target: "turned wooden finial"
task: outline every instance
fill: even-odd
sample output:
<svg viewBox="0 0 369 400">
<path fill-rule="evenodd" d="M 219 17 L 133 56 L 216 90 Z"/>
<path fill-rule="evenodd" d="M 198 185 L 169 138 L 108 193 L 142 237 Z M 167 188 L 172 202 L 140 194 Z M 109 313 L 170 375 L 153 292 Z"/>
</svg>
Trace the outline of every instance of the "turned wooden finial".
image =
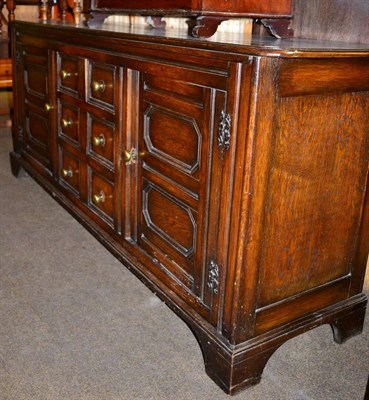
<svg viewBox="0 0 369 400">
<path fill-rule="evenodd" d="M 81 15 L 82 9 L 81 4 L 81 0 L 75 0 L 74 5 L 74 10 L 73 8 L 74 16 L 74 20 L 76 25 L 79 25 L 81 20 Z"/>
<path fill-rule="evenodd" d="M 47 21 L 48 15 L 48 0 L 41 0 L 40 9 L 40 19 L 43 21 Z"/>
<path fill-rule="evenodd" d="M 58 0 L 58 4 L 60 15 L 61 20 L 66 20 L 67 10 L 67 0 Z"/>
<path fill-rule="evenodd" d="M 13 21 L 15 18 L 14 10 L 15 10 L 16 5 L 14 0 L 7 0 L 6 4 L 9 15 L 9 21 Z"/>
</svg>

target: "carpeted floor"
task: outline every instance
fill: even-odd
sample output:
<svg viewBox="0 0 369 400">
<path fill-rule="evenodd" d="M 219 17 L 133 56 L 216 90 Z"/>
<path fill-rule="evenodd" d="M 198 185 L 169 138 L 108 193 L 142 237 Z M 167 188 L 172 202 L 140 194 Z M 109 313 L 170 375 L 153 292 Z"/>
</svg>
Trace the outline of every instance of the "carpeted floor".
<svg viewBox="0 0 369 400">
<path fill-rule="evenodd" d="M 0 262 L 0 400 L 13 400 L 224 400 L 229 398 L 205 375 L 201 352 L 196 340 L 185 324 L 156 297 L 30 178 L 15 179 L 10 172 L 8 154 L 11 148 L 9 128 L 2 127 L 0 131 Z M 290 341 L 279 349 L 269 361 L 260 384 L 237 395 L 236 400 L 363 400 L 369 369 L 369 315 L 363 333 L 342 345 L 335 344 L 329 325 L 320 327 Z M 369 293 L 369 274 L 367 274 L 365 290 Z"/>
</svg>

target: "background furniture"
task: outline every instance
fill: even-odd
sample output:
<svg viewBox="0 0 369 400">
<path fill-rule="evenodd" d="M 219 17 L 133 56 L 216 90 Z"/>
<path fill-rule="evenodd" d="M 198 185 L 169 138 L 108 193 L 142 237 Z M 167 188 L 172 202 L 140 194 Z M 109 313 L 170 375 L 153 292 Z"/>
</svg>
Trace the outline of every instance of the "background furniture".
<svg viewBox="0 0 369 400">
<path fill-rule="evenodd" d="M 85 12 L 89 13 L 91 18 L 88 22 L 90 26 L 102 24 L 106 17 L 112 14 L 135 14 L 155 16 L 171 15 L 189 17 L 188 21 L 189 25 L 189 33 L 196 37 L 210 37 L 215 33 L 219 24 L 231 17 L 240 17 L 267 18 L 269 25 L 275 27 L 274 32 L 282 35 L 289 35 L 288 27 L 289 23 L 287 18 L 291 18 L 292 8 L 292 0 L 284 0 L 276 2 L 271 0 L 253 1 L 245 1 L 231 0 L 226 2 L 218 0 L 160 0 L 155 2 L 144 0 L 133 2 L 126 0 L 84 0 L 84 8 Z M 162 26 L 161 19 L 153 17 L 154 20 L 158 26 Z"/>
<path fill-rule="evenodd" d="M 0 26 L 0 90 L 11 91 L 12 87 L 12 63 L 10 51 L 10 41 L 8 33 L 8 23 L 15 18 L 15 8 L 16 4 L 20 5 L 39 6 L 39 0 L 19 0 L 15 3 L 15 0 L 0 0 L 0 11 L 1 15 Z M 8 115 L 11 113 L 11 100 L 7 99 L 6 102 L 10 104 L 5 104 L 0 107 L 0 115 Z"/>
</svg>

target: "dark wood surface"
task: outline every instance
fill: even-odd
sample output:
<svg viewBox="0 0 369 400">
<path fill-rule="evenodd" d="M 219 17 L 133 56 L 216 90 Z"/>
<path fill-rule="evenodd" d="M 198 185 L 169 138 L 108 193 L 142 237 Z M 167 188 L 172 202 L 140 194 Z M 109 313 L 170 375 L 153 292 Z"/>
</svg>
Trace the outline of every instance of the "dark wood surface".
<svg viewBox="0 0 369 400">
<path fill-rule="evenodd" d="M 299 37 L 356 43 L 364 43 L 369 44 L 369 2 L 366 0 L 353 0 L 349 1 L 345 0 L 294 0 L 294 5 L 293 18 L 291 26 L 294 30 L 294 36 Z"/>
<path fill-rule="evenodd" d="M 128 0 L 84 0 L 84 12 L 89 13 L 88 26 L 100 26 L 110 14 L 133 14 L 155 16 L 172 16 L 189 17 L 188 21 L 189 25 L 189 34 L 195 37 L 211 37 L 217 30 L 218 26 L 221 22 L 233 17 L 274 18 L 284 19 L 283 25 L 289 25 L 292 9 L 292 0 L 282 0 L 277 2 L 272 0 L 232 0 L 228 1 L 212 0 L 159 0 L 154 3 L 149 0 L 142 0 L 133 2 Z M 277 24 L 273 32 L 282 35 L 285 29 L 277 29 L 281 25 Z M 165 27 L 165 24 L 160 23 L 160 17 L 153 26 L 160 27 Z"/>
<path fill-rule="evenodd" d="M 165 13 L 167 12 L 181 14 L 194 15 L 198 14 L 209 15 L 224 15 L 228 14 L 235 15 L 274 16 L 290 16 L 292 9 L 292 0 L 283 0 L 276 2 L 272 0 L 233 0 L 225 2 L 218 0 L 157 0 L 154 5 L 151 0 L 138 0 L 133 3 L 128 0 L 85 0 L 84 7 L 86 11 L 93 10 L 93 11 L 100 10 L 104 12 L 128 12 L 139 13 L 149 15 L 154 12 Z"/>
<path fill-rule="evenodd" d="M 260 37 L 240 39 L 235 44 L 229 35 L 219 41 L 203 40 L 123 27 L 118 32 L 108 27 L 93 29 L 60 23 L 15 22 L 13 26 L 15 105 L 13 132 L 15 150 L 11 155 L 12 171 L 16 175 L 25 170 L 190 325 L 201 345 L 208 374 L 229 394 L 259 381 L 264 367 L 272 353 L 287 340 L 324 323 L 331 324 L 335 340 L 340 343 L 361 332 L 367 300 L 361 292 L 369 246 L 368 193 L 369 127 L 368 108 L 369 49 L 365 46 L 300 40 L 278 41 Z"/>
</svg>

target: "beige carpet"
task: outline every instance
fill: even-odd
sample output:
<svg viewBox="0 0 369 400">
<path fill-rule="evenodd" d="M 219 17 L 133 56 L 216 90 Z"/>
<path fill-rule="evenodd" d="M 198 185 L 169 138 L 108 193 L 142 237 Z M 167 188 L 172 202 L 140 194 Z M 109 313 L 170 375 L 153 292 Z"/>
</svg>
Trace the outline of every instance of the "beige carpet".
<svg viewBox="0 0 369 400">
<path fill-rule="evenodd" d="M 7 400 L 194 400 L 221 400 L 230 399 L 205 375 L 200 348 L 187 326 L 109 253 L 83 228 L 30 178 L 15 179 L 10 172 L 8 154 L 11 148 L 9 129 L 2 127 L 0 131 L 0 232 L 0 400 Z M 363 400 L 369 369 L 369 316 L 363 334 L 352 339 L 343 345 L 334 344 L 330 327 L 326 325 L 293 339 L 279 349 L 269 361 L 260 384 L 237 395 L 236 400 Z M 368 273 L 365 291 L 369 291 Z"/>
</svg>

